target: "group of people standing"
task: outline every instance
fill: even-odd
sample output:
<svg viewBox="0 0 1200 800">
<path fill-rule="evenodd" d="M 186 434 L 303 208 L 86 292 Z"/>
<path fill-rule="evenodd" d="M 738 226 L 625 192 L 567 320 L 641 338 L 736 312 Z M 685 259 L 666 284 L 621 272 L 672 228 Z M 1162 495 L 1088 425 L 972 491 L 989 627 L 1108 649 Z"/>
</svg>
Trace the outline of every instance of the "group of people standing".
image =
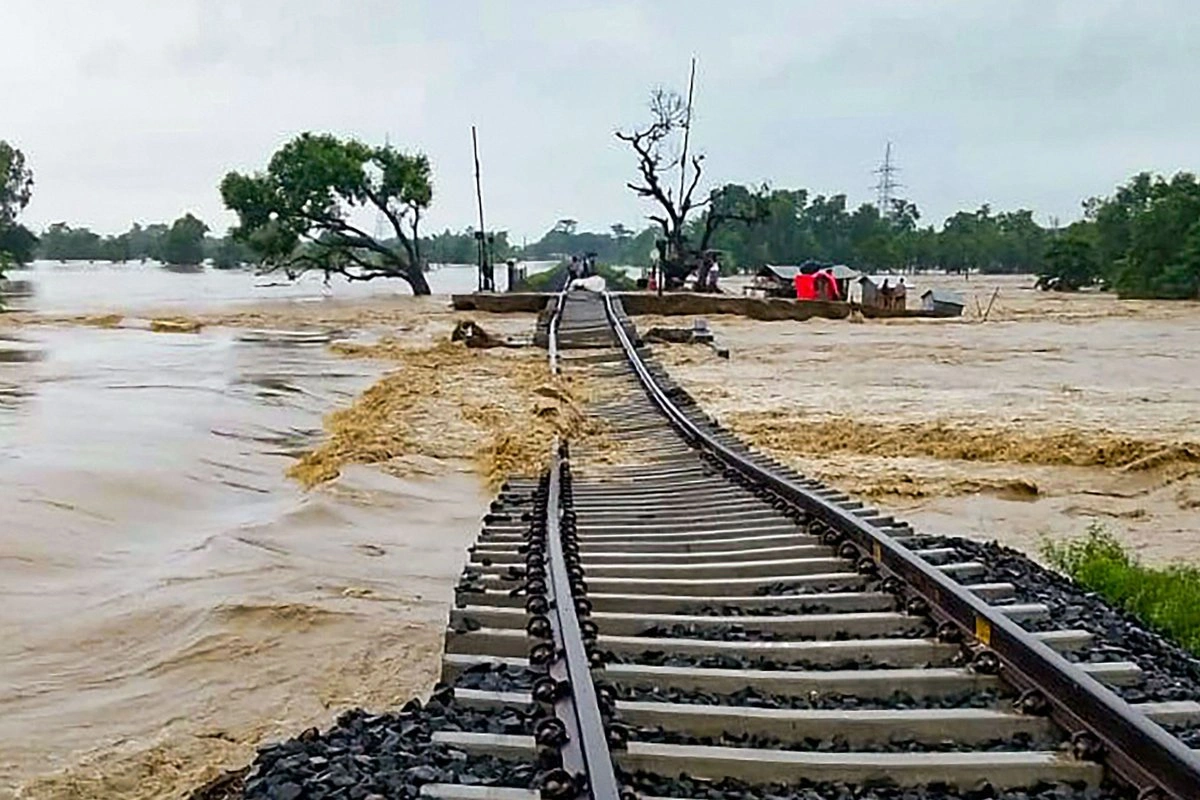
<svg viewBox="0 0 1200 800">
<path fill-rule="evenodd" d="M 568 276 L 570 280 L 574 280 L 586 278 L 595 274 L 596 270 L 596 254 L 590 253 L 583 256 L 573 255 L 568 265 Z"/>
</svg>

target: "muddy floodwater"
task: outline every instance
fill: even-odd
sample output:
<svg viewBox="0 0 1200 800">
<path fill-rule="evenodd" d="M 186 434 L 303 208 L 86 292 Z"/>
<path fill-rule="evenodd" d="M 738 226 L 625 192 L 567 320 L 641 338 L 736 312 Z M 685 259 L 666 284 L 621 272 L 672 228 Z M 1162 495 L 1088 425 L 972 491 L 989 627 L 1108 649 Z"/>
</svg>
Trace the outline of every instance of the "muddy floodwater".
<svg viewBox="0 0 1200 800">
<path fill-rule="evenodd" d="M 658 356 L 707 409 L 752 443 L 805 471 L 896 513 L 929 532 L 998 540 L 1034 554 L 1042 538 L 1078 535 L 1097 522 L 1127 540 L 1147 561 L 1200 560 L 1200 303 L 1119 301 L 1110 295 L 1038 293 L 1030 277 L 962 278 L 916 276 L 916 294 L 935 286 L 961 292 L 968 306 L 962 320 L 756 322 L 725 316 L 708 320 L 720 344 L 730 349 L 729 361 L 695 345 L 655 346 Z M 658 318 L 642 324 L 680 324 Z"/>
<path fill-rule="evenodd" d="M 267 287 L 246 273 L 175 274 L 153 267 L 80 266 L 35 269 L 36 296 L 19 300 L 25 310 L 0 316 L 0 646 L 0 798 L 151 798 L 179 796 L 223 769 L 247 763 L 257 743 L 330 722 L 341 710 L 358 705 L 381 708 L 425 691 L 436 674 L 451 589 L 491 494 L 471 462 L 452 453 L 388 475 L 348 460 L 333 479 L 308 491 L 285 474 L 298 456 L 324 442 L 324 415 L 347 406 L 391 368 L 385 360 L 341 357 L 325 343 L 280 344 L 247 335 L 247 328 L 332 331 L 353 341 L 396 335 L 432 348 L 455 324 L 445 298 L 403 298 L 395 285 Z M 144 323 L 166 312 L 204 323 L 197 333 L 155 333 Z M 434 291 L 471 289 L 474 278 L 468 269 L 433 274 Z M 98 313 L 122 320 L 112 325 L 79 324 Z M 510 320 L 512 333 L 531 328 L 530 319 Z"/>
</svg>

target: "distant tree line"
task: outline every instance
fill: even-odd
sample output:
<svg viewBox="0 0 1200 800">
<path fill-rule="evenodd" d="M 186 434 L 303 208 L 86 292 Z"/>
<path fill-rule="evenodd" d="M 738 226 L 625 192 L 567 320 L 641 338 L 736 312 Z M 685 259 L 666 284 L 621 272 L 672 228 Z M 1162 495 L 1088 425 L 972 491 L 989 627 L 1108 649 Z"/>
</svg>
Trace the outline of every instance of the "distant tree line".
<svg viewBox="0 0 1200 800">
<path fill-rule="evenodd" d="M 104 236 L 84 227 L 73 227 L 64 222 L 52 224 L 39 237 L 34 253 L 36 258 L 49 261 L 106 261 L 114 263 L 156 261 L 176 265 L 195 265 L 210 259 L 216 268 L 231 269 L 252 262 L 254 257 L 249 249 L 228 237 L 211 237 L 206 223 L 189 213 L 169 224 L 157 223 L 144 226 L 135 222 L 126 233 Z"/>
<path fill-rule="evenodd" d="M 550 260 L 572 255 L 595 253 L 598 261 L 603 263 L 641 265 L 648 264 L 656 242 L 656 229 L 650 226 L 638 233 L 619 223 L 612 225 L 609 232 L 578 231 L 578 221 L 568 218 L 559 220 L 537 241 L 529 244 L 519 250 L 519 256 L 527 260 Z"/>
<path fill-rule="evenodd" d="M 939 227 L 918 225 L 922 215 L 914 203 L 895 199 L 890 214 L 883 214 L 870 202 L 850 210 L 844 194 L 811 196 L 806 189 L 765 189 L 733 185 L 720 188 L 720 202 L 763 205 L 767 213 L 755 224 L 722 227 L 709 239 L 709 246 L 720 251 L 724 270 L 754 269 L 765 264 L 797 264 L 808 260 L 841 263 L 866 271 L 941 269 L 954 272 L 1035 273 L 1042 288 L 1071 291 L 1092 286 L 1108 287 L 1129 298 L 1200 298 L 1200 181 L 1191 173 L 1180 173 L 1169 179 L 1143 172 L 1118 188 L 1112 196 L 1084 201 L 1084 219 L 1060 229 L 1039 225 L 1028 208 L 995 213 L 989 205 L 951 215 Z M 578 232 L 576 220 L 564 219 L 521 253 L 525 258 L 544 258 L 594 251 L 602 262 L 646 266 L 663 234 L 657 225 L 635 234 L 622 225 L 613 225 L 612 233 Z M 685 236 L 696 242 L 702 235 L 710 209 L 687 224 Z"/>
<path fill-rule="evenodd" d="M 764 189 L 731 184 L 718 189 L 716 205 L 689 221 L 681 235 L 692 242 L 701 242 L 710 214 L 723 214 L 730 208 L 756 207 L 761 211 L 755 224 L 719 227 L 709 238 L 706 246 L 721 251 L 724 269 L 753 269 L 766 264 L 797 264 L 807 260 L 843 263 L 864 270 L 907 270 L 929 268 L 1013 273 L 1035 271 L 1043 265 L 1044 247 L 1050 232 L 1036 223 L 1030 210 L 995 213 L 986 205 L 972 212 L 959 212 L 946 220 L 941 229 L 919 226 L 920 212 L 912 202 L 896 199 L 890 214 L 884 215 L 870 202 L 851 209 L 844 194 L 810 196 L 808 189 Z M 575 219 L 561 219 L 540 239 L 519 252 L 526 259 L 543 259 L 593 251 L 601 262 L 648 266 L 663 232 L 652 224 L 638 233 L 618 223 L 608 232 L 578 231 Z"/>
<path fill-rule="evenodd" d="M 910 270 L 936 268 L 962 272 L 1014 273 L 1036 271 L 1042 262 L 1047 230 L 1034 221 L 1032 212 L 1025 209 L 996 213 L 986 204 L 973 211 L 961 211 L 946 219 L 939 231 L 931 225 L 920 226 L 921 213 L 915 203 L 897 198 L 885 214 L 870 202 L 851 209 L 844 194 L 811 196 L 807 189 L 756 190 L 741 186 L 726 186 L 722 196 L 733 202 L 748 203 L 756 195 L 767 212 L 761 222 L 753 225 L 721 228 L 712 238 L 710 246 L 723 252 L 732 266 L 751 268 L 766 264 L 794 264 L 809 260 L 842 263 L 864 270 Z M 709 212 L 691 224 L 701 229 Z"/>
<path fill-rule="evenodd" d="M 64 222 L 52 224 L 39 237 L 35 236 L 27 261 L 34 258 L 49 261 L 101 261 L 114 263 L 156 261 L 177 264 L 199 263 L 210 260 L 216 268 L 233 268 L 255 264 L 256 256 L 250 248 L 231 237 L 207 236 L 208 226 L 189 213 L 170 225 L 157 223 L 144 226 L 135 222 L 126 233 L 104 236 L 84 227 L 73 227 Z M 422 248 L 430 263 L 472 264 L 477 261 L 477 241 L 472 227 L 460 232 L 445 231 L 422 239 Z M 502 260 L 519 255 L 519 249 L 508 244 L 507 231 L 492 233 L 491 252 L 494 259 Z"/>
<path fill-rule="evenodd" d="M 479 244 L 473 227 L 467 227 L 463 232 L 453 232 L 447 229 L 441 233 L 421 238 L 421 248 L 428 263 L 443 264 L 473 264 L 478 262 Z M 507 231 L 495 231 L 488 234 L 491 240 L 487 242 L 490 255 L 493 261 L 501 261 L 519 256 L 519 249 L 509 244 Z"/>
</svg>

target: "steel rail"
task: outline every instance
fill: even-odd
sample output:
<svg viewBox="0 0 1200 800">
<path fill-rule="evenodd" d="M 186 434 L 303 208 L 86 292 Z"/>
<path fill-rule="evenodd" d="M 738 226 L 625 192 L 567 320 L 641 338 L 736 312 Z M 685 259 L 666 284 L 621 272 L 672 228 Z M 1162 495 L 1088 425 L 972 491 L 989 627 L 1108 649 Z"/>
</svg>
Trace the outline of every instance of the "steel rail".
<svg viewBox="0 0 1200 800">
<path fill-rule="evenodd" d="M 548 666 L 549 676 L 564 689 L 554 701 L 555 716 L 565 725 L 567 736 L 560 749 L 564 769 L 574 777 L 583 777 L 576 787 L 579 799 L 589 797 L 593 800 L 620 800 L 620 786 L 616 778 L 603 718 L 600 708 L 573 594 L 564 551 L 562 526 L 563 504 L 562 478 L 566 465 L 564 449 L 556 439 L 553 446 L 546 509 L 547 596 L 551 611 L 550 618 L 556 657 Z M 556 366 L 557 323 L 563 307 L 565 292 L 560 297 L 550 322 L 548 342 L 552 369 Z"/>
<path fill-rule="evenodd" d="M 883 568 L 901 579 L 929 604 L 935 616 L 950 621 L 993 652 L 1002 664 L 1004 677 L 1021 689 L 1035 689 L 1048 702 L 1050 716 L 1074 737 L 1085 732 L 1101 745 L 1105 763 L 1115 774 L 1141 791 L 1138 797 L 1189 800 L 1200 798 L 1200 758 L 1183 744 L 1089 675 L 909 550 L 876 527 L 785 477 L 761 466 L 699 428 L 657 384 L 628 335 L 616 311 L 613 295 L 604 293 L 606 315 L 630 365 L 647 395 L 687 441 L 707 452 L 748 479 L 777 493 L 835 531 L 846 534 Z"/>
<path fill-rule="evenodd" d="M 566 300 L 566 289 L 558 294 L 548 325 L 548 340 L 549 367 L 551 374 L 559 374 L 557 336 L 558 326 Z"/>
</svg>

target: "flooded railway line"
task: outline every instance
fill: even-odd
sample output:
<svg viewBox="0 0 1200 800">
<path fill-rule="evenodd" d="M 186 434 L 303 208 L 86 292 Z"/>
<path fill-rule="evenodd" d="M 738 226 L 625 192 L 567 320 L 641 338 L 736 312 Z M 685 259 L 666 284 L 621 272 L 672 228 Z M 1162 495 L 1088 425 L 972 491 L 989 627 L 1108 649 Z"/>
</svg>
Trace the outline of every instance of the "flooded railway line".
<svg viewBox="0 0 1200 800">
<path fill-rule="evenodd" d="M 528 798 L 704 797 L 905 798 L 911 797 L 1200 798 L 1200 736 L 1200 674 L 1178 679 L 1159 669 L 1176 654 L 1153 637 L 1125 636 L 1092 600 L 1062 594 L 1045 572 L 1002 565 L 984 548 L 920 535 L 903 523 L 750 451 L 711 421 L 637 348 L 636 333 L 613 298 L 578 292 L 558 298 L 548 329 L 552 365 L 602 374 L 615 389 L 590 408 L 632 457 L 624 464 L 599 463 L 582 444 L 562 443 L 546 476 L 509 480 L 494 503 L 462 577 L 446 640 L 442 683 L 427 704 L 411 703 L 396 714 L 345 714 L 334 728 L 263 749 L 245 784 L 246 797 L 427 797 L 508 800 Z"/>
</svg>

